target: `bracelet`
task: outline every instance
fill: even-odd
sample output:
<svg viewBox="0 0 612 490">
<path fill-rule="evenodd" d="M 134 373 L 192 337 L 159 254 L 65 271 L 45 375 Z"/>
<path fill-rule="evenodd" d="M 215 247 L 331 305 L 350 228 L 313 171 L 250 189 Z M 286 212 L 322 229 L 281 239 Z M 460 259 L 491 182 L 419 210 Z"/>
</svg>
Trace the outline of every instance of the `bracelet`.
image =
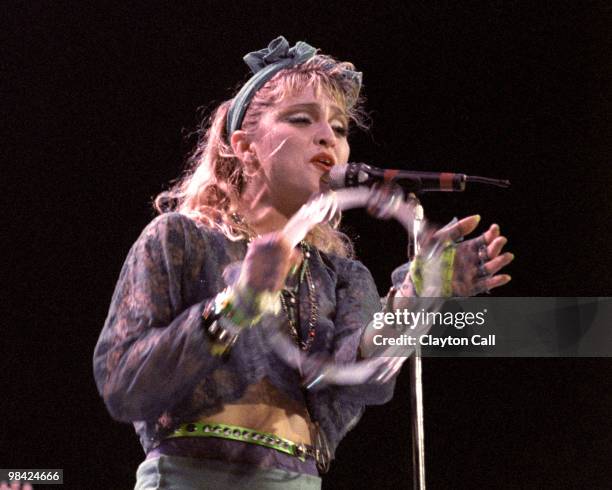
<svg viewBox="0 0 612 490">
<path fill-rule="evenodd" d="M 448 241 L 443 244 L 443 249 L 438 258 L 430 258 L 426 260 L 419 256 L 412 261 L 410 268 L 410 279 L 418 296 L 422 296 L 425 293 L 424 276 L 431 278 L 433 274 L 439 274 L 439 283 L 435 284 L 440 287 L 440 297 L 451 297 L 453 293 L 452 288 L 452 283 L 454 260 L 456 252 L 455 244 L 451 241 Z"/>
<path fill-rule="evenodd" d="M 255 294 L 251 288 L 242 288 L 240 294 L 236 294 L 232 288 L 228 287 L 217 295 L 205 308 L 202 314 L 202 325 L 210 341 L 210 348 L 212 355 L 226 356 L 234 344 L 243 328 L 249 328 L 258 322 L 265 313 L 278 313 L 280 308 L 279 293 L 264 292 Z"/>
<path fill-rule="evenodd" d="M 210 344 L 210 349 L 212 355 L 219 356 L 226 356 L 238 338 L 239 331 L 239 327 L 235 325 L 220 314 L 215 312 L 214 301 L 211 301 L 205 308 L 202 314 L 202 327 L 208 337 Z"/>
<path fill-rule="evenodd" d="M 268 313 L 278 314 L 281 308 L 280 297 L 280 293 L 267 291 L 257 292 L 246 284 L 238 287 L 237 293 L 230 287 L 226 288 L 222 293 L 224 296 L 220 298 L 220 303 L 217 309 L 220 313 L 224 314 L 240 327 L 250 327 L 259 322 L 264 315 Z"/>
<path fill-rule="evenodd" d="M 409 274 L 414 287 L 415 292 L 418 296 L 422 296 L 423 288 L 423 261 L 421 257 L 417 255 L 413 260 L 410 265 L 410 269 Z"/>
<path fill-rule="evenodd" d="M 441 275 L 442 283 L 441 292 L 443 297 L 451 297 L 453 294 L 452 286 L 453 268 L 456 251 L 456 245 L 453 243 L 446 246 L 443 251 L 440 259 Z"/>
</svg>

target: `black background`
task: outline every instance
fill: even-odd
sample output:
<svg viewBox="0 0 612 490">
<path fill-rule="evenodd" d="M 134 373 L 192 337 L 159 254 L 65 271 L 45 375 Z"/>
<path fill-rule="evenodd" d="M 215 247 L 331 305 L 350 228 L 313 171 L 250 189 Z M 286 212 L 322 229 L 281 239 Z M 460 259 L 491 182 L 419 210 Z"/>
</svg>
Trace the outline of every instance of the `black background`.
<svg viewBox="0 0 612 490">
<path fill-rule="evenodd" d="M 167 2 L 107 3 L 14 1 L 3 17 L 9 22 L 2 30 L 6 142 L 2 170 L 5 234 L 11 239 L 5 257 L 3 344 L 0 467 L 65 468 L 65 488 L 130 488 L 143 453 L 130 426 L 111 421 L 95 389 L 90 360 L 123 259 L 142 228 L 153 216 L 149 200 L 179 174 L 199 119 L 196 108 L 221 102 L 248 73 L 240 57 L 283 33 L 292 43 L 301 39 L 341 59 L 351 60 L 364 74 L 364 87 L 373 124 L 369 132 L 352 135 L 352 159 L 381 166 L 458 172 L 510 179 L 514 185 L 508 191 L 474 186 L 463 194 L 426 196 L 423 200 L 428 217 L 440 223 L 472 213 L 481 213 L 484 224 L 499 223 L 517 260 L 508 268 L 514 280 L 495 295 L 518 296 L 612 296 L 610 125 L 610 8 L 607 2 L 437 2 L 375 3 Z M 424 368 L 428 484 L 430 488 L 610 488 L 612 451 L 612 363 L 607 359 L 425 359 Z M 323 488 L 408 488 L 412 485 L 408 370 L 400 378 L 393 402 L 370 410 L 343 442 Z M 382 295 L 387 290 L 389 272 L 403 260 L 406 242 L 398 225 L 348 213 L 346 221 L 360 257 L 372 271 Z"/>
</svg>

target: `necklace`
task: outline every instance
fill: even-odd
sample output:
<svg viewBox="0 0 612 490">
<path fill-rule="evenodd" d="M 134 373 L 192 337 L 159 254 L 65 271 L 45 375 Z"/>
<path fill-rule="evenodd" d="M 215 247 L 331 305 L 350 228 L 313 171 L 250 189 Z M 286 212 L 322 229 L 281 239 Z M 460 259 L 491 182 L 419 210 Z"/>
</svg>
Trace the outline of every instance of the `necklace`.
<svg viewBox="0 0 612 490">
<path fill-rule="evenodd" d="M 305 242 L 301 242 L 300 245 L 303 252 L 304 258 L 297 287 L 294 292 L 287 288 L 283 290 L 280 296 L 281 303 L 284 310 L 287 315 L 289 328 L 289 333 L 301 350 L 308 351 L 311 347 L 316 335 L 316 324 L 318 316 L 318 306 L 316 302 L 315 287 L 310 270 L 309 261 L 311 253 L 308 246 Z M 310 306 L 310 315 L 307 334 L 305 340 L 300 339 L 298 331 L 299 317 L 299 308 L 298 301 L 300 284 L 302 283 L 305 276 Z"/>
</svg>

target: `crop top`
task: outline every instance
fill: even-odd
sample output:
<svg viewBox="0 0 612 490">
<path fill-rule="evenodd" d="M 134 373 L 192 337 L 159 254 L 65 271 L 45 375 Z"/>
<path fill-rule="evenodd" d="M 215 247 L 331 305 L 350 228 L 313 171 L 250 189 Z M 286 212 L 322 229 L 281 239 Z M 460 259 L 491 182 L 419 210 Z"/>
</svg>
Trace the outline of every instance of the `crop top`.
<svg viewBox="0 0 612 490">
<path fill-rule="evenodd" d="M 286 365 L 268 345 L 264 329 L 257 325 L 243 331 L 227 357 L 217 357 L 210 354 L 207 336 L 201 326 L 201 315 L 206 304 L 226 286 L 223 273 L 226 267 L 241 261 L 246 253 L 247 241 L 232 242 L 222 234 L 179 213 L 166 213 L 155 218 L 144 230 L 129 252 L 121 271 L 106 320 L 94 352 L 93 367 L 97 386 L 112 417 L 118 420 L 133 423 L 144 450 L 148 452 L 182 423 L 218 412 L 224 404 L 240 399 L 248 386 L 265 379 L 289 398 L 304 404 L 327 438 L 332 455 L 341 439 L 357 423 L 366 405 L 386 403 L 393 396 L 394 380 L 384 384 L 369 383 L 356 386 L 326 386 L 315 391 L 306 391 L 296 370 Z M 311 353 L 328 357 L 339 363 L 350 363 L 357 359 L 361 335 L 375 312 L 381 310 L 380 299 L 371 274 L 361 262 L 314 250 L 309 263 L 319 311 Z M 307 288 L 300 288 L 300 318 L 309 318 Z M 287 322 L 282 312 L 272 321 Z"/>
</svg>

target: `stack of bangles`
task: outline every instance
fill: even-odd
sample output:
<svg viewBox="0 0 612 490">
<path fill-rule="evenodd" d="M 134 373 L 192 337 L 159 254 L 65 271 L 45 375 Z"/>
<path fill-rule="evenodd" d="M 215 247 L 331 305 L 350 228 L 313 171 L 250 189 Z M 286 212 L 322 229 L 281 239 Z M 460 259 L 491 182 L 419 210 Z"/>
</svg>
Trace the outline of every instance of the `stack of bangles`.
<svg viewBox="0 0 612 490">
<path fill-rule="evenodd" d="M 280 306 L 279 293 L 266 291 L 262 292 L 256 292 L 247 286 L 240 287 L 236 290 L 230 286 L 225 289 L 206 305 L 202 314 L 202 326 L 210 341 L 212 355 L 227 355 L 234 344 L 243 328 L 249 328 L 259 321 L 265 313 L 278 313 Z"/>
</svg>

